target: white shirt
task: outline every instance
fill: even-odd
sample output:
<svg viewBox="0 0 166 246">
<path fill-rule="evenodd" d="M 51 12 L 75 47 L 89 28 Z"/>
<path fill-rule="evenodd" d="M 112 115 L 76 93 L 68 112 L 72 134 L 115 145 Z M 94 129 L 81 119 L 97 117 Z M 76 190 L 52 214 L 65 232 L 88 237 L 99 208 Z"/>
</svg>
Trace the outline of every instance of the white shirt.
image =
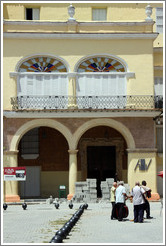
<svg viewBox="0 0 166 246">
<path fill-rule="evenodd" d="M 144 203 L 145 202 L 143 196 L 143 195 L 145 192 L 145 190 L 141 187 L 137 185 L 132 189 L 131 194 L 132 197 L 133 195 L 133 205 L 139 205 Z"/>
<path fill-rule="evenodd" d="M 126 190 L 124 186 L 120 185 L 119 186 L 116 190 L 116 194 L 115 192 L 116 198 L 116 203 L 124 203 L 125 202 L 125 198 L 124 194 L 126 194 Z"/>
</svg>

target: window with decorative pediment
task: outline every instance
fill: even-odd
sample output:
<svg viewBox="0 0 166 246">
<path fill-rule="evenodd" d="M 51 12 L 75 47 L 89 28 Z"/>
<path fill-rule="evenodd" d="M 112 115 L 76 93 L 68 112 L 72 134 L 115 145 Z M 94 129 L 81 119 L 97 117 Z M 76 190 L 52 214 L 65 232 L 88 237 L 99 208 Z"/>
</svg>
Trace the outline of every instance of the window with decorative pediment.
<svg viewBox="0 0 166 246">
<path fill-rule="evenodd" d="M 97 101 L 97 104 L 99 108 L 103 107 L 108 108 L 110 107 L 110 101 L 112 104 L 112 108 L 117 108 L 120 101 L 118 96 L 126 96 L 127 91 L 126 72 L 126 68 L 119 60 L 112 57 L 100 56 L 92 57 L 80 63 L 77 70 L 78 73 L 77 78 L 77 96 L 84 97 L 91 97 L 94 99 L 92 103 Z M 87 106 L 80 102 L 79 108 L 83 108 Z M 101 105 L 104 101 L 105 106 Z M 123 99 L 125 105 L 125 99 L 121 98 Z M 78 102 L 79 105 L 79 99 Z"/>
<path fill-rule="evenodd" d="M 42 109 L 45 108 L 61 108 L 60 105 L 56 105 L 55 101 L 55 97 L 62 96 L 67 96 L 68 92 L 68 87 L 67 68 L 63 62 L 58 59 L 50 57 L 42 56 L 37 56 L 39 57 L 34 57 L 26 60 L 22 62 L 18 69 L 17 94 L 21 101 L 20 103 L 24 109 L 24 102 L 26 102 L 25 107 Z M 52 97 L 54 97 L 54 106 L 52 101 Z M 63 108 L 66 105 L 61 105 Z"/>
</svg>

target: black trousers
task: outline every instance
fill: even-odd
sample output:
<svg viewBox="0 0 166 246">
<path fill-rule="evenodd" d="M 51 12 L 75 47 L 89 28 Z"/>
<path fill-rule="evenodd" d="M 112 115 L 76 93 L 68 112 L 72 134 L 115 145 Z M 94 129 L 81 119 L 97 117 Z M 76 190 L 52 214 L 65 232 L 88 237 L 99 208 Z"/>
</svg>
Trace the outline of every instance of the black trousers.
<svg viewBox="0 0 166 246">
<path fill-rule="evenodd" d="M 118 220 L 121 221 L 122 221 L 123 217 L 123 208 L 125 204 L 123 203 L 116 203 L 116 206 L 118 210 Z"/>
<path fill-rule="evenodd" d="M 146 212 L 146 217 L 149 217 L 150 215 L 150 205 L 147 199 L 145 199 L 144 209 Z"/>
<path fill-rule="evenodd" d="M 114 210 L 116 209 L 115 202 L 111 202 L 112 206 L 111 219 L 115 218 L 115 216 L 114 216 L 116 211 Z"/>
<path fill-rule="evenodd" d="M 139 204 L 141 205 L 134 205 L 134 222 L 143 222 L 144 208 L 144 204 Z"/>
</svg>

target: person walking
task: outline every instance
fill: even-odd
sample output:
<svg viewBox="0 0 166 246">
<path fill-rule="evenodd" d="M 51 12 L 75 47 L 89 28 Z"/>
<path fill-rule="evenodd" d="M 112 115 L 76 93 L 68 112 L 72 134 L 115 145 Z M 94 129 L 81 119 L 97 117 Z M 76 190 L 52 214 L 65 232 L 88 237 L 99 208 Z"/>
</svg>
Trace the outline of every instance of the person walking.
<svg viewBox="0 0 166 246">
<path fill-rule="evenodd" d="M 125 205 L 125 198 L 128 198 L 128 196 L 127 196 L 125 187 L 123 185 L 123 181 L 120 181 L 118 185 L 118 189 L 117 187 L 115 194 L 116 198 L 116 207 L 118 211 L 118 221 L 123 221 L 123 209 Z"/>
<path fill-rule="evenodd" d="M 144 207 L 144 203 L 145 203 L 144 199 L 143 195 L 144 197 L 145 192 L 143 188 L 141 186 L 140 188 L 140 183 L 138 182 L 136 182 L 134 187 L 131 192 L 131 197 L 133 198 L 134 214 L 134 223 L 140 222 L 138 223 L 143 223 Z"/>
<path fill-rule="evenodd" d="M 115 219 L 114 218 L 115 210 L 115 193 L 117 186 L 117 184 L 118 183 L 114 182 L 112 187 L 111 190 L 110 194 L 111 198 L 112 209 L 111 216 L 111 220 Z"/>
<path fill-rule="evenodd" d="M 144 209 L 146 212 L 146 217 L 147 219 L 151 219 L 154 218 L 150 216 L 150 205 L 148 199 L 147 201 L 147 197 L 151 197 L 151 189 L 146 186 L 146 184 L 147 184 L 145 180 L 142 181 L 142 186 L 140 186 L 144 189 L 145 193 L 145 204 Z"/>
</svg>

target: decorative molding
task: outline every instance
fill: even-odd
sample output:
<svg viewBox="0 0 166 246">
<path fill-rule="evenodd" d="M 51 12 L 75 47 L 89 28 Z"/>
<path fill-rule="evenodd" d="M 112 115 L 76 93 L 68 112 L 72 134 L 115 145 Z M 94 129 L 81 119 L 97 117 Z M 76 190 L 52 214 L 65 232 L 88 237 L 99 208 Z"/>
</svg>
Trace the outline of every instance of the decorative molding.
<svg viewBox="0 0 166 246">
<path fill-rule="evenodd" d="M 49 21 L 35 20 L 22 20 L 18 21 L 4 20 L 4 25 L 18 25 L 18 26 L 22 25 L 27 26 L 27 25 L 36 26 L 66 26 L 67 24 L 67 22 L 62 22 L 56 21 L 58 22 L 53 21 Z"/>
<path fill-rule="evenodd" d="M 125 117 L 143 117 L 147 118 L 148 117 L 152 118 L 158 116 L 159 111 L 146 111 L 148 110 L 136 111 L 135 109 L 125 110 L 126 111 L 118 110 L 103 110 L 105 111 L 99 110 L 94 110 L 86 111 L 88 110 L 71 109 L 67 109 L 65 110 L 54 111 L 48 110 L 49 111 L 40 110 L 26 111 L 19 112 L 11 111 L 7 111 L 7 110 L 3 112 L 3 116 L 7 118 L 56 118 L 69 118 L 67 117 L 76 118 L 103 118 L 108 117 L 106 118 Z"/>
<path fill-rule="evenodd" d="M 147 26 L 151 25 L 150 26 L 154 25 L 155 22 L 154 21 L 150 22 L 142 21 L 144 22 L 106 22 L 102 21 L 104 22 L 96 21 L 98 22 L 78 22 L 78 25 L 83 26 L 145 26 L 149 25 Z"/>
<path fill-rule="evenodd" d="M 150 153 L 157 152 L 157 148 L 138 148 L 134 149 L 126 149 L 128 153 Z"/>
<path fill-rule="evenodd" d="M 7 155 L 16 155 L 20 152 L 17 150 L 12 150 L 8 151 L 4 151 L 4 153 L 2 154 Z"/>
<path fill-rule="evenodd" d="M 88 21 L 90 22 L 82 22 L 74 21 L 72 20 L 73 23 L 82 26 L 149 26 L 154 25 L 155 22 L 153 21 L 149 22 L 145 21 L 139 22 L 103 22 L 98 21 L 96 22 Z M 58 21 L 51 21 L 33 20 L 23 20 L 19 21 L 11 20 L 5 20 L 3 21 L 4 25 L 28 25 L 37 26 L 35 25 L 42 26 L 63 26 L 70 25 L 71 23 L 71 21 L 62 22 Z"/>
<path fill-rule="evenodd" d="M 45 72 L 41 72 L 37 73 L 33 72 L 10 72 L 9 74 L 11 78 L 13 77 L 17 77 L 19 75 L 34 75 L 34 74 L 50 76 L 51 75 L 58 75 L 56 76 L 63 75 L 67 75 L 70 79 L 70 77 L 74 77 L 82 75 L 89 75 L 87 76 L 91 75 L 94 76 L 101 75 L 105 76 L 118 75 L 126 75 L 127 78 L 133 78 L 135 77 L 135 73 L 133 72 L 113 72 L 109 73 L 105 72 L 107 73 L 100 72 L 90 73 L 84 72 L 86 73 L 68 72 L 53 72 L 49 73 Z"/>
<path fill-rule="evenodd" d="M 95 76 L 100 75 L 104 76 L 119 75 L 124 75 L 128 78 L 133 78 L 135 77 L 135 73 L 133 72 L 104 72 L 106 73 L 102 72 L 89 73 L 87 72 L 81 72 L 77 73 L 77 76 L 86 75 L 91 76 Z"/>
<path fill-rule="evenodd" d="M 154 40 L 157 38 L 158 34 L 159 33 L 51 33 L 53 32 L 48 33 L 44 33 L 40 32 L 41 33 L 31 32 L 23 32 L 25 33 L 17 32 L 9 32 L 11 33 L 4 32 L 3 37 L 6 38 L 12 38 L 21 39 L 19 38 L 26 39 L 103 39 L 101 40 L 108 39 L 150 39 Z"/>
<path fill-rule="evenodd" d="M 163 70 L 163 66 L 154 66 L 154 70 Z"/>
<path fill-rule="evenodd" d="M 37 72 L 39 73 L 33 72 L 11 72 L 9 73 L 10 77 L 17 77 L 19 75 L 45 75 L 46 76 L 55 75 L 59 76 L 60 75 L 67 75 L 67 76 L 71 73 L 65 72 L 53 72 L 49 73 L 45 72 Z"/>
<path fill-rule="evenodd" d="M 154 53 L 159 53 L 157 52 L 162 53 L 163 51 L 163 47 L 154 47 L 153 49 Z"/>
<path fill-rule="evenodd" d="M 77 154 L 78 152 L 78 150 L 68 150 L 69 154 Z"/>
</svg>

